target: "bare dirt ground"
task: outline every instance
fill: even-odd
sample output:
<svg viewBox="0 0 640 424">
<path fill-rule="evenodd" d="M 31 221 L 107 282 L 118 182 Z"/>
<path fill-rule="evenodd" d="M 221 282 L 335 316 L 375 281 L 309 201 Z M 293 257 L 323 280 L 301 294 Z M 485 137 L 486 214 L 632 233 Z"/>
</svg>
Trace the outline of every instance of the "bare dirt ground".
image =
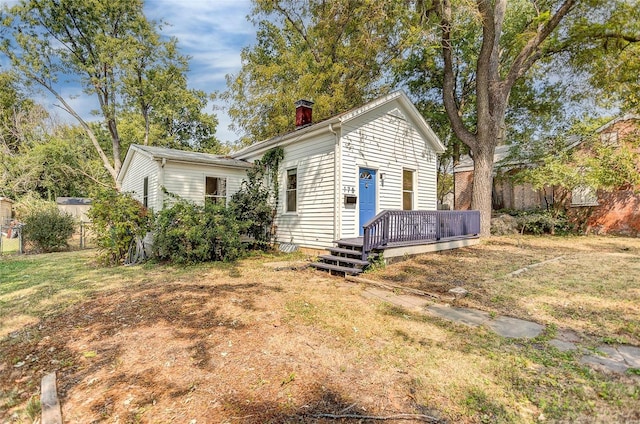
<svg viewBox="0 0 640 424">
<path fill-rule="evenodd" d="M 366 419 L 329 419 L 321 414 L 354 414 L 381 417 L 404 413 L 420 415 L 431 422 L 593 422 L 622 422 L 640 418 L 637 402 L 640 392 L 636 377 L 603 376 L 578 365 L 574 357 L 545 348 L 544 339 L 531 344 L 503 340 L 492 333 L 419 316 L 361 296 L 363 287 L 316 271 L 275 271 L 262 265 L 265 259 L 249 259 L 232 266 L 211 264 L 182 268 L 149 265 L 137 268 L 102 270 L 92 263 L 90 253 L 80 252 L 85 261 L 77 267 L 76 274 L 100 271 L 104 276 L 79 277 L 79 281 L 110 280 L 106 286 L 79 297 L 76 292 L 54 294 L 56 299 L 76 299 L 35 309 L 45 311 L 38 320 L 29 319 L 0 342 L 0 422 L 31 422 L 29 399 L 38 397 L 40 378 L 55 370 L 65 423 L 190 423 L 378 422 Z M 634 272 L 640 265 L 640 241 L 629 239 L 604 239 L 591 246 L 589 240 L 544 242 L 534 239 L 493 239 L 478 247 L 417 257 L 368 274 L 367 278 L 398 282 L 424 290 L 443 293 L 459 284 L 473 292 L 464 302 L 465 306 L 529 316 L 537 306 L 543 324 L 575 325 L 579 331 L 592 329 L 592 315 L 566 316 L 544 306 L 553 303 L 556 288 L 574 284 L 566 274 L 560 283 L 547 282 L 542 288 L 533 286 L 544 271 L 556 275 L 583 255 L 610 256 L 600 267 L 624 266 Z M 628 312 L 613 335 L 634 342 L 640 339 L 637 274 L 622 273 L 615 282 L 618 291 L 633 288 L 621 310 Z M 570 257 L 569 261 L 530 273 L 513 283 L 504 276 L 520 267 L 561 255 Z M 13 293 L 10 302 L 33 302 L 32 287 Z M 422 422 L 416 419 L 399 422 Z"/>
<path fill-rule="evenodd" d="M 322 421 L 313 417 L 319 413 L 354 412 L 413 412 L 421 410 L 407 391 L 407 373 L 380 371 L 376 365 L 359 359 L 358 352 L 342 342 L 339 334 L 313 326 L 313 320 L 299 319 L 313 313 L 315 306 L 300 300 L 289 300 L 280 278 L 304 280 L 307 289 L 336 290 L 343 294 L 345 302 L 365 302 L 349 287 L 339 287 L 340 281 L 311 272 L 283 273 L 261 270 L 267 278 L 245 278 L 241 276 L 221 278 L 220 273 L 195 275 L 191 278 L 160 284 L 156 282 L 143 283 L 100 294 L 57 315 L 48 317 L 35 326 L 13 333 L 2 346 L 3 357 L 21 359 L 14 365 L 4 361 L 0 368 L 1 382 L 4 387 L 13 386 L 24 396 L 30 395 L 45 371 L 58 370 L 58 388 L 66 423 L 106 422 L 183 422 L 196 423 L 239 422 L 245 423 Z"/>
</svg>

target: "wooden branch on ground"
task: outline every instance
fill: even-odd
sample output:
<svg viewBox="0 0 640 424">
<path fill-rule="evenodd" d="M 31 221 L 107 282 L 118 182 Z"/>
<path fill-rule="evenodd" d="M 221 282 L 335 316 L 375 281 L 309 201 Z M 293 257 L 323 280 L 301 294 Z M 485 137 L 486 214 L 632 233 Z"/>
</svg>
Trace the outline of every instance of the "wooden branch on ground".
<svg viewBox="0 0 640 424">
<path fill-rule="evenodd" d="M 345 419 L 374 420 L 384 421 L 389 420 L 415 420 L 433 423 L 439 423 L 441 421 L 435 417 L 421 414 L 398 414 L 387 416 L 357 415 L 359 414 L 315 414 L 310 416 L 314 418 Z"/>
<path fill-rule="evenodd" d="M 44 376 L 41 381 L 41 395 L 40 399 L 42 414 L 41 424 L 62 424 L 61 406 L 58 400 L 56 384 L 56 375 L 54 371 Z"/>
<path fill-rule="evenodd" d="M 370 285 L 391 291 L 400 290 L 409 293 L 421 296 L 428 297 L 440 301 L 452 301 L 456 298 L 452 296 L 444 296 L 426 292 L 421 290 L 407 287 L 390 283 L 384 283 L 368 279 L 361 277 L 350 276 L 346 276 L 346 280 L 351 282 L 360 283 Z"/>
</svg>

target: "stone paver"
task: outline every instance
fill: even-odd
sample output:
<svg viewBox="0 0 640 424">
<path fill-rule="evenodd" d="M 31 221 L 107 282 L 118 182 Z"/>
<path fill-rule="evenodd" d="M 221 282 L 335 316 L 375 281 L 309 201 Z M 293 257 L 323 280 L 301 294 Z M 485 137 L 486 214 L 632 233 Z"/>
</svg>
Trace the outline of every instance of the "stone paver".
<svg viewBox="0 0 640 424">
<path fill-rule="evenodd" d="M 640 369 L 640 348 L 632 346 L 627 345 L 617 346 L 617 350 L 624 360 L 629 366 L 631 368 L 635 368 Z"/>
<path fill-rule="evenodd" d="M 544 326 L 534 322 L 510 317 L 498 316 L 492 319 L 488 313 L 474 309 L 431 304 L 422 297 L 413 295 L 398 295 L 388 290 L 375 287 L 367 287 L 363 292 L 363 296 L 373 299 L 378 299 L 402 307 L 416 311 L 427 312 L 444 319 L 474 327 L 484 325 L 491 329 L 501 336 L 509 338 L 535 338 L 543 332 Z M 625 345 L 614 346 L 605 345 L 599 347 L 596 353 L 590 353 L 582 348 L 584 353 L 579 362 L 605 372 L 625 373 L 631 368 L 640 370 L 640 347 Z M 568 351 L 580 349 L 579 344 L 581 340 L 580 336 L 571 330 L 560 330 L 557 337 L 547 343 L 561 351 Z"/>
<path fill-rule="evenodd" d="M 584 355 L 581 359 L 581 363 L 606 372 L 625 373 L 629 367 L 625 363 L 615 359 L 591 354 L 592 355 Z"/>
<path fill-rule="evenodd" d="M 549 341 L 549 345 L 553 346 L 557 349 L 562 352 L 572 351 L 573 350 L 577 350 L 577 346 L 574 343 L 557 339 L 553 339 Z"/>
<path fill-rule="evenodd" d="M 494 319 L 488 321 L 484 324 L 486 325 L 500 335 L 507 338 L 534 338 L 540 335 L 545 327 L 534 322 L 508 317 L 499 316 Z"/>
<path fill-rule="evenodd" d="M 426 310 L 442 318 L 467 325 L 471 327 L 476 327 L 481 325 L 485 322 L 490 319 L 489 314 L 485 312 L 466 308 L 450 307 L 438 305 L 430 305 Z"/>
</svg>

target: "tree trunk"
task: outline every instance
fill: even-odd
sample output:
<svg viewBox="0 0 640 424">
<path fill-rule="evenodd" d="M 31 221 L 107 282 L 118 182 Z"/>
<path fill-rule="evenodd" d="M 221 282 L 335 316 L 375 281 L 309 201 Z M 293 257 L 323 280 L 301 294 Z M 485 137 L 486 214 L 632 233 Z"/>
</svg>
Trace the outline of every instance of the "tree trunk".
<svg viewBox="0 0 640 424">
<path fill-rule="evenodd" d="M 474 169 L 472 191 L 471 209 L 480 211 L 481 236 L 490 236 L 490 225 L 492 209 L 493 166 L 494 152 L 493 142 L 482 144 L 482 148 L 477 150 L 474 155 Z"/>
</svg>

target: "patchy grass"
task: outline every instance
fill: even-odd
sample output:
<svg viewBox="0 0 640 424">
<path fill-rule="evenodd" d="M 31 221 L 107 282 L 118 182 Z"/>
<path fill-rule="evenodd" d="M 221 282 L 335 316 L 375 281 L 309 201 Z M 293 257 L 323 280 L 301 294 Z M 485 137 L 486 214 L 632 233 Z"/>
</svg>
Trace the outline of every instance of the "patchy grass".
<svg viewBox="0 0 640 424">
<path fill-rule="evenodd" d="M 457 302 L 461 306 L 476 308 L 493 313 L 534 320 L 540 323 L 579 331 L 601 339 L 614 337 L 617 341 L 640 345 L 640 287 L 638 283 L 640 272 L 640 239 L 604 237 L 525 237 L 493 238 L 477 246 L 415 257 L 369 274 L 368 278 L 397 283 L 429 292 L 442 294 L 457 286 L 462 286 L 470 292 L 469 296 Z M 510 275 L 514 271 L 555 258 L 559 258 L 516 275 Z"/>
<path fill-rule="evenodd" d="M 604 326 L 637 325 L 637 307 L 626 303 L 625 290 L 634 290 L 627 273 L 637 265 L 640 243 L 632 239 L 570 238 L 495 239 L 470 249 L 421 256 L 369 274 L 367 278 L 400 281 L 410 286 L 435 291 L 462 284 L 473 293 L 465 304 L 498 313 L 527 317 L 549 325 L 542 337 L 529 341 L 504 339 L 484 328 L 471 328 L 362 297 L 363 287 L 315 271 L 272 271 L 261 263 L 289 259 L 279 255 L 259 255 L 234 264 L 208 264 L 180 268 L 151 264 L 140 267 L 98 268 L 87 251 L 0 259 L 0 321 L 7 336 L 0 341 L 0 421 L 32 422 L 40 378 L 47 372 L 56 371 L 65 422 L 121 421 L 126 422 L 324 422 L 314 416 L 325 412 L 383 416 L 399 413 L 426 414 L 447 422 L 621 422 L 640 419 L 638 375 L 608 376 L 581 365 L 578 354 L 557 351 L 547 343 L 556 332 L 570 328 L 596 341 L 606 334 L 612 343 L 621 338 L 636 343 L 632 327 L 613 334 L 595 326 L 603 320 L 581 311 L 563 314 L 543 306 L 582 296 L 580 305 L 590 311 L 599 296 L 611 319 Z M 603 282 L 586 274 L 574 278 L 571 272 L 597 259 L 599 270 L 591 273 L 606 277 L 606 290 L 597 286 Z M 512 270 L 561 255 L 567 259 L 534 269 L 515 277 L 506 277 Z M 4 325 L 15 314 L 26 318 Z"/>
</svg>

